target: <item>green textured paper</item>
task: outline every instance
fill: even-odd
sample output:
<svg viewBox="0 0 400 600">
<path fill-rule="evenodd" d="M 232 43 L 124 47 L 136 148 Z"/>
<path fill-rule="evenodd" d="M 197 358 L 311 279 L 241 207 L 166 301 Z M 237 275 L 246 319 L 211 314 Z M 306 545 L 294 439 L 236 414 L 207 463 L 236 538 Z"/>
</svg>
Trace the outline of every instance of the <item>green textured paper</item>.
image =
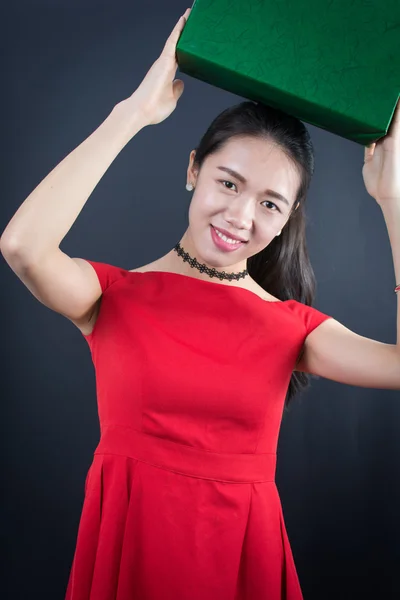
<svg viewBox="0 0 400 600">
<path fill-rule="evenodd" d="M 281 109 L 308 123 L 364 145 L 375 141 L 387 133 L 400 92 L 400 0 L 195 0 L 190 15 L 177 45 L 177 61 L 181 72 L 247 99 L 258 101 Z"/>
</svg>

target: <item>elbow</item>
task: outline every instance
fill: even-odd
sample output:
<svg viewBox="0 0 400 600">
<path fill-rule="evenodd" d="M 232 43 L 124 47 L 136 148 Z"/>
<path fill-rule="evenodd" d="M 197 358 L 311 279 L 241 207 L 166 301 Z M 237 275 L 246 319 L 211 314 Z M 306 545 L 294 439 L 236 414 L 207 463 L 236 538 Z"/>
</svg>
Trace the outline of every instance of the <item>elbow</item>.
<svg viewBox="0 0 400 600">
<path fill-rule="evenodd" d="M 22 243 L 14 237 L 7 235 L 3 234 L 0 239 L 0 251 L 2 255 L 8 264 L 15 267 L 18 265 L 21 266 L 26 264 L 28 255 L 26 249 L 24 251 Z"/>
<path fill-rule="evenodd" d="M 0 250 L 3 256 L 9 255 L 17 253 L 20 246 L 15 237 L 11 236 L 4 231 L 0 239 Z"/>
</svg>

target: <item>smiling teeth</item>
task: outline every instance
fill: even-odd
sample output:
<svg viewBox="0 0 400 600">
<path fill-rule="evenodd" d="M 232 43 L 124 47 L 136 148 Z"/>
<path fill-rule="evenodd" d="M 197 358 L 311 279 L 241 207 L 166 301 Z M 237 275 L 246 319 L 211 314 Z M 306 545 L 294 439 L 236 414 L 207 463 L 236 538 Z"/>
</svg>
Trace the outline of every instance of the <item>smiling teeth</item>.
<svg viewBox="0 0 400 600">
<path fill-rule="evenodd" d="M 235 240 L 228 238 L 217 230 L 216 228 L 215 230 L 217 235 L 222 239 L 227 242 L 231 244 L 238 244 L 242 242 L 238 240 Z"/>
</svg>

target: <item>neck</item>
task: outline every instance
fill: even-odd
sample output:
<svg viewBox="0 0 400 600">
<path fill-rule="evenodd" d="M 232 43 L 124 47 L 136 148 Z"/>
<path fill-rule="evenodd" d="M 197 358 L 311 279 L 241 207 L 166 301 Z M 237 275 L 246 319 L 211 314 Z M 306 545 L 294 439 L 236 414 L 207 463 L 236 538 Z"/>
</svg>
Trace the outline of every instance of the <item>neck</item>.
<svg viewBox="0 0 400 600">
<path fill-rule="evenodd" d="M 201 279 L 225 282 L 231 284 L 239 284 L 250 279 L 246 266 L 246 264 L 233 267 L 222 267 L 217 265 L 211 264 L 200 257 L 196 250 L 193 251 L 194 246 L 187 231 L 180 241 L 164 258 L 165 267 L 175 272 Z"/>
</svg>

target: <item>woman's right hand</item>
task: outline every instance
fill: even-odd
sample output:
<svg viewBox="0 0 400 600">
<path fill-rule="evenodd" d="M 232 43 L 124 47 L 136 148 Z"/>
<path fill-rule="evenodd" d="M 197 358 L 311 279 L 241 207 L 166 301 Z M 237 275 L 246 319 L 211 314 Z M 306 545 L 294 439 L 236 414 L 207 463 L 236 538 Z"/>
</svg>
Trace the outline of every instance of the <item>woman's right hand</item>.
<svg viewBox="0 0 400 600">
<path fill-rule="evenodd" d="M 187 19 L 190 13 L 191 9 L 187 9 L 184 14 L 178 21 L 167 40 L 160 56 L 154 63 L 137 89 L 132 95 L 124 101 L 125 106 L 132 101 L 136 109 L 139 109 L 145 118 L 147 124 L 158 124 L 167 118 L 175 109 L 178 101 L 184 90 L 184 82 L 178 79 L 174 79 L 178 65 L 176 59 L 176 46 Z"/>
</svg>

